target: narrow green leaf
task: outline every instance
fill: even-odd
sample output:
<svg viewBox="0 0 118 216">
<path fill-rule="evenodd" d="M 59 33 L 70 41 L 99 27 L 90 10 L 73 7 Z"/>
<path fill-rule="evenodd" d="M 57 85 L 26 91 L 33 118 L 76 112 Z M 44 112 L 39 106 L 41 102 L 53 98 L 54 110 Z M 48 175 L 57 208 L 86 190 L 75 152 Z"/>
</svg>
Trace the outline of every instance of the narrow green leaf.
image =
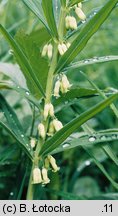
<svg viewBox="0 0 118 216">
<path fill-rule="evenodd" d="M 118 164 L 116 156 L 109 150 L 109 146 L 107 146 L 105 144 L 108 142 L 112 142 L 118 140 L 118 131 L 116 128 L 116 132 L 113 132 L 113 130 L 106 131 L 102 132 L 103 131 L 95 132 L 92 136 L 86 135 L 79 136 L 79 134 L 78 133 L 78 138 L 74 138 L 74 135 L 73 138 L 70 138 L 61 145 L 50 154 L 53 154 L 64 151 L 77 147 L 85 146 L 91 148 L 94 146 L 99 145 L 97 144 L 102 145 L 104 150 L 105 150 L 105 154 L 107 151 L 107 153 L 112 159 L 115 163 L 116 165 Z"/>
<path fill-rule="evenodd" d="M 79 68 L 85 66 L 91 65 L 99 63 L 102 63 L 114 61 L 118 61 L 118 56 L 104 56 L 102 57 L 96 57 L 89 59 L 82 60 L 77 62 L 75 62 L 69 65 L 68 67 L 64 68 L 64 71 L 66 71 Z"/>
<path fill-rule="evenodd" d="M 41 4 L 41 0 L 22 0 L 27 7 L 33 12 L 44 25 L 47 29 L 50 34 L 51 34 L 50 30 L 44 16 Z"/>
<path fill-rule="evenodd" d="M 76 38 L 72 43 L 70 47 L 66 53 L 61 57 L 59 61 L 55 72 L 59 73 L 63 68 L 73 61 L 73 60 L 83 49 L 87 43 L 88 41 L 92 36 L 100 27 L 107 18 L 116 4 L 117 2 L 117 0 L 109 0 L 102 9 L 100 9 L 98 13 L 92 18 L 87 23 L 83 28 Z"/>
<path fill-rule="evenodd" d="M 115 95 L 111 96 L 107 99 L 99 103 L 95 106 L 85 112 L 76 118 L 66 125 L 59 131 L 50 139 L 44 144 L 40 152 L 40 154 L 47 154 L 52 151 L 56 148 L 62 143 L 75 131 L 84 123 L 88 120 L 95 116 L 95 115 L 103 110 L 108 106 L 116 99 L 118 98 L 118 94 L 113 94 Z"/>
<path fill-rule="evenodd" d="M 43 10 L 46 18 L 47 20 L 47 22 L 52 32 L 52 36 L 53 35 L 57 37 L 58 36 L 56 24 L 54 16 L 53 7 L 53 1 L 52 0 L 48 0 L 48 4 L 47 5 L 47 0 L 43 0 L 42 3 Z"/>
<path fill-rule="evenodd" d="M 13 50 L 17 60 L 22 69 L 24 69 L 24 73 L 27 78 L 27 76 L 28 74 L 32 82 L 32 85 L 37 86 L 43 96 L 45 96 L 45 94 L 40 83 L 31 67 L 26 57 L 22 51 L 19 46 L 16 42 L 3 26 L 0 23 L 0 30 L 1 32 L 4 36 L 11 46 Z"/>
<path fill-rule="evenodd" d="M 114 160 L 113 161 L 118 167 L 118 158 L 117 157 L 110 146 L 108 145 L 103 146 L 102 148 L 107 155 L 112 159 L 110 160 Z M 113 135 L 112 133 L 112 137 L 113 139 L 111 140 L 114 140 L 116 136 L 115 134 Z M 118 136 L 117 135 L 117 137 L 118 137 Z"/>
<path fill-rule="evenodd" d="M 98 167 L 101 171 L 111 183 L 117 190 L 118 188 L 118 183 L 115 182 L 108 173 L 105 169 L 103 165 L 99 162 L 92 152 L 91 150 L 86 147 L 83 147 L 84 149 L 90 156 L 93 160 L 94 162 Z"/>
<path fill-rule="evenodd" d="M 0 89 L 6 89 L 13 90 L 19 93 L 21 97 L 25 98 L 35 105 L 38 109 L 40 108 L 40 104 L 38 100 L 34 98 L 34 96 L 27 90 L 23 88 L 22 88 L 19 86 L 12 85 L 11 83 L 7 82 L 0 82 Z"/>
<path fill-rule="evenodd" d="M 27 138 L 19 121 L 17 117 L 17 116 L 13 110 L 9 105 L 5 99 L 2 95 L 1 93 L 0 95 L 0 109 L 4 114 L 6 118 L 7 122 L 7 125 L 6 125 L 1 121 L 3 120 L 0 120 L 0 124 L 6 128 L 8 132 L 10 132 L 14 137 L 21 145 L 21 147 L 23 147 L 28 156 L 30 156 L 31 159 L 32 157 L 32 150 L 31 148 L 29 139 Z"/>
</svg>

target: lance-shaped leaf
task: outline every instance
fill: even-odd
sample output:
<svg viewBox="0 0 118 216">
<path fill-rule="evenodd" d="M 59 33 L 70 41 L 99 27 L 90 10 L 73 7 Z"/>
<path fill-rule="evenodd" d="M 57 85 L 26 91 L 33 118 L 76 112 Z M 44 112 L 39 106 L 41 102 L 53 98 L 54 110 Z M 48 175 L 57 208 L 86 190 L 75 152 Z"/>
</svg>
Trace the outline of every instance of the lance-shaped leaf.
<svg viewBox="0 0 118 216">
<path fill-rule="evenodd" d="M 100 112 L 108 106 L 116 99 L 118 98 L 118 94 L 113 94 L 115 95 L 111 96 L 107 99 L 99 103 L 95 106 L 91 108 L 73 120 L 66 125 L 59 131 L 50 139 L 47 141 L 46 142 L 41 149 L 40 154 L 42 155 L 47 154 L 55 149 L 62 143 L 75 131 L 84 123 L 93 117 L 98 113 Z"/>
<path fill-rule="evenodd" d="M 117 141 L 118 139 L 118 129 L 114 130 L 107 130 L 103 132 L 103 131 L 96 132 L 92 135 L 90 136 L 88 135 L 78 136 L 78 138 L 74 138 L 74 135 L 72 138 L 68 138 L 65 142 L 52 152 L 51 155 L 52 153 L 54 154 L 60 152 L 61 152 L 77 147 L 84 146 L 88 148 L 92 148 L 92 147 L 97 145 L 98 146 L 104 145 L 103 146 L 108 142 L 110 142 Z M 107 147 L 104 148 L 106 149 L 104 150 L 109 151 Z"/>
<path fill-rule="evenodd" d="M 25 98 L 33 104 L 39 109 L 40 108 L 40 104 L 38 100 L 26 89 L 19 87 L 21 86 L 15 86 L 17 85 L 7 82 L 0 82 L 0 90 L 6 89 L 13 90 L 19 93 L 19 95 L 23 98 Z"/>
<path fill-rule="evenodd" d="M 54 16 L 53 7 L 53 1 L 52 0 L 48 0 L 48 2 L 47 4 L 47 0 L 43 0 L 42 3 L 43 10 L 46 18 L 47 20 L 47 22 L 52 32 L 52 35 L 57 36 L 58 36 L 56 24 Z"/>
<path fill-rule="evenodd" d="M 56 71 L 58 73 L 66 66 L 71 63 L 74 59 L 83 49 L 87 43 L 88 41 L 100 27 L 107 18 L 118 1 L 116 0 L 110 0 L 104 5 L 106 6 L 102 7 L 96 15 L 88 21 L 86 25 L 84 25 L 84 26 L 80 33 L 78 31 L 78 35 L 72 43 L 70 47 L 67 51 L 60 59 L 57 66 Z"/>
<path fill-rule="evenodd" d="M 41 0 L 22 0 L 27 7 L 33 12 L 44 25 L 50 34 L 51 34 L 51 32 L 45 19 L 45 18 L 41 4 Z"/>
<path fill-rule="evenodd" d="M 64 68 L 64 71 L 66 71 L 79 68 L 81 67 L 95 64 L 109 62 L 114 61 L 118 61 L 118 56 L 114 56 L 116 55 L 112 56 L 108 56 L 96 57 L 89 59 L 82 60 L 77 62 L 75 62 L 69 65 L 68 67 Z"/>
<path fill-rule="evenodd" d="M 17 116 L 13 110 L 9 105 L 5 99 L 2 95 L 1 93 L 0 95 L 0 109 L 4 114 L 5 117 L 7 121 L 7 125 L 5 125 L 1 119 L 0 121 L 0 125 L 1 125 L 6 129 L 7 129 L 8 132 L 11 133 L 18 142 L 18 144 L 19 142 L 22 148 L 23 146 L 23 148 L 29 157 L 32 158 L 32 150 L 30 145 L 30 141 L 29 140 L 25 134 L 21 125 L 17 117 Z"/>
<path fill-rule="evenodd" d="M 7 31 L 1 24 L 0 26 L 0 30 L 1 32 L 4 36 L 12 48 L 14 52 L 14 54 L 24 74 L 26 78 L 26 79 L 30 80 L 30 81 L 35 88 L 36 86 L 44 97 L 45 95 L 45 94 L 39 80 L 37 78 L 31 66 L 28 61 L 26 56 L 22 51 L 18 44 L 17 43 Z"/>
</svg>

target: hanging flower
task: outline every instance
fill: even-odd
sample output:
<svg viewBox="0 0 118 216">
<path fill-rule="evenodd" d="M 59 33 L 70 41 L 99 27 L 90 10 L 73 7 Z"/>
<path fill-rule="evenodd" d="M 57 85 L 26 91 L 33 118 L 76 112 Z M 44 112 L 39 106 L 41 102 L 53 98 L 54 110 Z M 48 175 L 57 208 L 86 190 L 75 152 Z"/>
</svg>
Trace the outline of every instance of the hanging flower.
<svg viewBox="0 0 118 216">
<path fill-rule="evenodd" d="M 50 155 L 48 155 L 48 159 L 53 169 L 53 172 L 56 172 L 60 170 L 61 169 L 57 166 L 55 158 Z"/>
<path fill-rule="evenodd" d="M 59 120 L 55 119 L 53 120 L 53 124 L 55 131 L 58 131 L 63 128 L 63 125 Z"/>
<path fill-rule="evenodd" d="M 66 16 L 65 21 L 66 28 L 69 29 L 76 30 L 77 28 L 77 22 L 75 18 L 76 17 L 70 16 Z"/>
<path fill-rule="evenodd" d="M 37 184 L 42 183 L 43 179 L 42 181 L 41 172 L 41 170 L 37 167 L 33 169 L 33 184 Z"/>
<path fill-rule="evenodd" d="M 44 169 L 43 167 L 42 172 L 43 184 L 47 184 L 51 181 L 50 180 L 48 177 L 48 171 L 45 167 Z"/>
<path fill-rule="evenodd" d="M 49 130 L 47 135 L 49 136 L 53 136 L 55 132 L 55 130 L 54 125 L 52 120 L 49 125 Z"/>
<path fill-rule="evenodd" d="M 42 51 L 42 55 L 41 53 L 42 57 L 43 57 L 47 56 L 50 60 L 51 59 L 53 54 L 53 48 L 52 44 L 47 44 L 45 45 L 44 46 Z"/>
<path fill-rule="evenodd" d="M 40 123 L 38 126 L 38 128 L 39 134 L 42 139 L 45 139 L 46 134 L 44 124 Z"/>
<path fill-rule="evenodd" d="M 59 93 L 61 84 L 59 80 L 57 81 L 56 81 L 54 89 L 54 95 L 55 97 L 59 97 L 60 96 Z"/>
<path fill-rule="evenodd" d="M 83 21 L 87 20 L 86 19 L 86 16 L 82 10 L 81 8 L 77 7 L 75 8 L 75 12 L 79 18 Z"/>
<path fill-rule="evenodd" d="M 63 54 L 67 51 L 68 47 L 65 45 L 67 44 L 61 43 L 63 44 L 58 44 L 58 50 L 60 55 L 65 55 Z"/>
<path fill-rule="evenodd" d="M 50 102 L 49 104 L 45 104 L 44 109 L 44 120 L 47 120 L 48 115 L 49 116 L 53 117 L 54 115 L 54 108 L 52 104 Z"/>
<path fill-rule="evenodd" d="M 52 44 L 49 44 L 48 46 L 47 55 L 49 59 L 51 59 L 53 54 L 53 48 Z"/>
<path fill-rule="evenodd" d="M 62 75 L 61 84 L 61 92 L 63 93 L 67 93 L 72 85 L 70 83 L 66 75 Z"/>
</svg>

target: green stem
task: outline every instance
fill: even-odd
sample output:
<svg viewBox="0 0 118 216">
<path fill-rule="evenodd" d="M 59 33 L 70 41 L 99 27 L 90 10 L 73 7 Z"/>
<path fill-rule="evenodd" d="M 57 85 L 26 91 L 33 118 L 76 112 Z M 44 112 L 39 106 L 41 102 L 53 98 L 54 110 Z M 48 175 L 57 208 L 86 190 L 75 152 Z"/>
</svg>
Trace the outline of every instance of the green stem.
<svg viewBox="0 0 118 216">
<path fill-rule="evenodd" d="M 34 165 L 33 163 L 31 170 L 29 182 L 28 187 L 27 195 L 26 199 L 29 200 L 33 200 L 33 192 L 34 190 L 32 182 L 32 173 L 34 166 Z"/>
<path fill-rule="evenodd" d="M 58 55 L 58 45 L 57 41 L 54 40 L 54 51 L 50 67 L 48 74 L 47 81 L 46 89 L 46 93 L 45 104 L 50 103 L 51 101 L 52 95 L 53 83 L 55 70 L 57 65 Z M 37 145 L 34 157 L 34 161 L 32 167 L 30 177 L 28 188 L 27 196 L 27 200 L 33 200 L 33 196 L 34 190 L 32 182 L 32 172 L 36 163 L 38 166 L 39 155 L 40 149 L 43 144 L 44 144 L 44 140 L 40 140 Z M 65 23 L 64 21 L 65 19 L 65 12 L 66 12 L 64 8 L 62 7 L 61 6 L 61 11 L 58 32 L 59 36 L 59 40 L 61 40 L 63 39 Z M 47 132 L 47 128 L 49 120 L 49 119 L 45 122 L 44 121 L 45 128 Z"/>
</svg>

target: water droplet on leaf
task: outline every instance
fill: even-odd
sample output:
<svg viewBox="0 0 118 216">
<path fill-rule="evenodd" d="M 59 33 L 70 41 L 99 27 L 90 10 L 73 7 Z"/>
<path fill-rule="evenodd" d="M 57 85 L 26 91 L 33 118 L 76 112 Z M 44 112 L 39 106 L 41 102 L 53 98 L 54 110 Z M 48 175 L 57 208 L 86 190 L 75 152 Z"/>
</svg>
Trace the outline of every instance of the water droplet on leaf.
<svg viewBox="0 0 118 216">
<path fill-rule="evenodd" d="M 96 138 L 95 136 L 91 136 L 90 138 L 89 136 L 89 141 L 92 142 L 93 142 L 97 139 Z"/>
</svg>

